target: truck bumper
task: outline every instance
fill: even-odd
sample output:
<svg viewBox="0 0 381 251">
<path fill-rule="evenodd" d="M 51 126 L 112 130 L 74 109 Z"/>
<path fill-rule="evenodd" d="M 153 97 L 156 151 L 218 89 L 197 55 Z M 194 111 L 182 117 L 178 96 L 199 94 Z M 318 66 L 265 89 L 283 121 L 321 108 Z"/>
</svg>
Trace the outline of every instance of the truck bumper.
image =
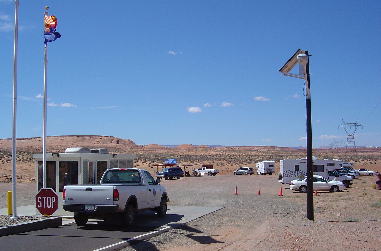
<svg viewBox="0 0 381 251">
<path fill-rule="evenodd" d="M 66 211 L 75 212 L 79 212 L 87 214 L 105 214 L 118 212 L 119 206 L 117 205 L 94 205 L 94 208 L 89 210 L 89 209 L 86 208 L 86 205 L 80 204 L 73 204 L 69 205 L 63 205 L 63 209 Z"/>
</svg>

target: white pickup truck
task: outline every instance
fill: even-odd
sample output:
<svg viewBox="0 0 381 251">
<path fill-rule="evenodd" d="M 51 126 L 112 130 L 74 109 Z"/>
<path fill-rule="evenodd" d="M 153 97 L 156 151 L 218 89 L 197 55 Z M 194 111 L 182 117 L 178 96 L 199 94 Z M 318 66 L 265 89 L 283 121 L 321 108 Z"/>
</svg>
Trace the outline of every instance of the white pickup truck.
<svg viewBox="0 0 381 251">
<path fill-rule="evenodd" d="M 104 219 L 108 219 L 108 217 L 121 216 L 125 225 L 131 225 L 135 219 L 135 215 L 139 210 L 148 209 L 156 211 L 159 216 L 165 216 L 167 211 L 167 203 L 169 200 L 165 188 L 157 183 L 160 183 L 154 179 L 149 172 L 143 169 L 129 168 L 127 169 L 117 168 L 106 170 L 102 177 L 99 185 L 69 185 L 64 187 L 63 194 L 63 210 L 74 212 L 74 218 L 77 226 L 85 226 L 89 218 Z"/>
<path fill-rule="evenodd" d="M 193 175 L 196 176 L 206 176 L 204 175 L 214 176 L 220 172 L 218 170 L 213 168 L 213 165 L 202 165 L 202 167 L 197 169 L 193 170 Z"/>
</svg>

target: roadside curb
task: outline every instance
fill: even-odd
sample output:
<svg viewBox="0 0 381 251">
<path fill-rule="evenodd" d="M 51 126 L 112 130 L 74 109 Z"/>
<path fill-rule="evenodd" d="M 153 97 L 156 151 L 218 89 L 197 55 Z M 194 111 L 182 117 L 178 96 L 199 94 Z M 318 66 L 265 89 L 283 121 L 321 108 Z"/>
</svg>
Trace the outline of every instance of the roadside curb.
<svg viewBox="0 0 381 251">
<path fill-rule="evenodd" d="M 48 228 L 54 228 L 58 227 L 62 225 L 62 218 L 60 217 L 51 217 L 53 218 L 48 218 L 35 221 L 31 222 L 22 223 L 20 224 L 3 227 L 0 228 L 0 237 L 3 236 L 17 234 L 25 232 L 34 231 L 43 229 Z"/>
</svg>

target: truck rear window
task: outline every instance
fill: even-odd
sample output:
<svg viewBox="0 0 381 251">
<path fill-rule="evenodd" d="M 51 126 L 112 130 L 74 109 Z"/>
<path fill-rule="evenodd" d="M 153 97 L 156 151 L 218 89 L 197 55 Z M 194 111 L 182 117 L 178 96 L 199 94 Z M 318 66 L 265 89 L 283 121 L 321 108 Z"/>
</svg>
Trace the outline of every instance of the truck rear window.
<svg viewBox="0 0 381 251">
<path fill-rule="evenodd" d="M 106 172 L 102 180 L 102 183 L 105 184 L 124 183 L 134 184 L 138 184 L 141 182 L 141 178 L 139 172 L 136 170 L 131 169 L 128 169 L 124 170 L 110 170 Z"/>
</svg>

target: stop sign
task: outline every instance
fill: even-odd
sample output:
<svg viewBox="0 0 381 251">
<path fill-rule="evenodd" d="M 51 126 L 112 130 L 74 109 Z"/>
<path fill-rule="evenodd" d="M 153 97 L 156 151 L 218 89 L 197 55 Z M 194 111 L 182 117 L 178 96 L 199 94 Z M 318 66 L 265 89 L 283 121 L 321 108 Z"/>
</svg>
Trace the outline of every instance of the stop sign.
<svg viewBox="0 0 381 251">
<path fill-rule="evenodd" d="M 43 188 L 37 193 L 36 198 L 36 207 L 41 214 L 50 216 L 51 215 L 58 209 L 58 197 L 54 190 L 50 188 Z"/>
</svg>

